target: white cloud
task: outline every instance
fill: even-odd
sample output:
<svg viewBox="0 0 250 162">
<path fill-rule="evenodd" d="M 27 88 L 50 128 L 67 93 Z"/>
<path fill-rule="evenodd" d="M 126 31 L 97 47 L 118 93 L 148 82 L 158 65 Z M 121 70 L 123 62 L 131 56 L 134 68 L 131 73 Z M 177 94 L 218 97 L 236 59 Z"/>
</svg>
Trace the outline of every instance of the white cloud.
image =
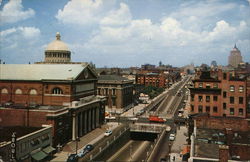
<svg viewBox="0 0 250 162">
<path fill-rule="evenodd" d="M 120 8 L 117 10 L 113 10 L 108 13 L 106 17 L 105 17 L 100 21 L 101 25 L 123 25 L 128 24 L 131 20 L 131 14 L 128 6 L 124 3 L 120 3 Z"/>
<path fill-rule="evenodd" d="M 33 27 L 20 27 L 14 28 L 16 27 L 8 29 L 7 29 L 0 32 L 0 36 L 1 48 L 8 48 L 13 47 L 13 44 L 11 43 L 15 42 L 15 44 L 24 44 L 24 42 L 31 45 L 32 44 L 38 40 L 41 34 L 40 29 Z"/>
<path fill-rule="evenodd" d="M 6 4 L 5 4 L 0 12 L 1 22 L 2 23 L 12 23 L 27 19 L 34 16 L 35 15 L 35 11 L 34 10 L 29 8 L 30 9 L 25 10 L 23 9 L 22 2 L 21 0 L 11 0 Z"/>
<path fill-rule="evenodd" d="M 19 26 L 21 27 L 15 27 L 0 31 L 0 51 L 1 59 L 3 60 L 7 63 L 25 63 L 39 61 L 43 58 L 43 49 L 40 44 L 42 42 L 41 39 L 41 33 L 39 28 L 33 27 L 23 27 Z"/>
<path fill-rule="evenodd" d="M 250 6 L 250 0 L 247 0 L 249 4 Z"/>
<path fill-rule="evenodd" d="M 57 19 L 62 22 L 68 24 L 75 24 L 84 25 L 88 24 L 97 23 L 106 15 L 104 14 L 109 6 L 113 6 L 113 0 L 105 0 L 105 4 L 103 0 L 70 0 L 64 7 L 64 8 L 59 10 L 56 16 Z"/>
</svg>

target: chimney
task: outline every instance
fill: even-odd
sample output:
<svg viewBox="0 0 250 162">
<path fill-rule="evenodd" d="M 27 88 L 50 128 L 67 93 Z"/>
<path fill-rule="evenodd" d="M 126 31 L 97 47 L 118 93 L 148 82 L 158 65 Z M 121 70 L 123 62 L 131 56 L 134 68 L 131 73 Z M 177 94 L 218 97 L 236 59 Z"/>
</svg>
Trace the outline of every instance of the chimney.
<svg viewBox="0 0 250 162">
<path fill-rule="evenodd" d="M 231 128 L 226 128 L 226 136 L 227 144 L 230 145 L 233 139 L 234 135 L 234 134 Z"/>
<path fill-rule="evenodd" d="M 229 146 L 225 145 L 219 145 L 219 161 L 222 162 L 227 162 L 229 158 Z"/>
</svg>

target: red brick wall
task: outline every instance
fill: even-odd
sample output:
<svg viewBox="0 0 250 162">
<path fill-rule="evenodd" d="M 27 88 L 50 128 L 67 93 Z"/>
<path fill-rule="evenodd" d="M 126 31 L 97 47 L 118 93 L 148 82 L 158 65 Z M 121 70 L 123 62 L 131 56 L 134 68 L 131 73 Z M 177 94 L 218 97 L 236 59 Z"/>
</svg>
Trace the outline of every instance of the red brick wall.
<svg viewBox="0 0 250 162">
<path fill-rule="evenodd" d="M 0 126 L 28 126 L 28 119 L 27 121 L 28 111 L 25 109 L 21 109 L 3 108 L 5 109 L 0 109 L 0 117 L 1 119 Z M 55 133 L 55 121 L 53 120 L 47 120 L 46 114 L 51 114 L 51 112 L 33 110 L 29 110 L 29 126 L 34 127 L 41 127 L 43 124 L 48 125 L 52 125 L 52 133 L 53 137 Z"/>
<path fill-rule="evenodd" d="M 2 120 L 0 123 L 1 126 L 27 126 L 27 121 L 28 111 L 25 109 L 21 109 L 3 108 L 5 109 L 0 109 L 0 116 Z M 51 124 L 51 122 L 46 120 L 46 116 L 48 113 L 49 112 L 44 112 L 33 110 L 29 110 L 29 126 L 38 127 L 39 127 L 43 124 Z"/>
<path fill-rule="evenodd" d="M 224 90 L 227 94 L 227 97 L 225 98 L 222 97 L 222 104 L 225 103 L 227 104 L 227 109 L 222 112 L 228 116 L 233 116 L 246 117 L 246 82 L 244 81 L 238 81 L 222 80 L 222 95 Z M 243 86 L 244 87 L 244 91 L 243 92 L 239 92 L 239 86 Z M 235 88 L 234 92 L 231 92 L 230 89 L 230 85 L 233 85 Z M 243 97 L 243 104 L 239 104 L 239 97 Z M 234 104 L 231 104 L 230 101 L 230 97 L 234 97 Z M 234 108 L 234 115 L 231 115 L 230 112 L 230 108 Z M 239 108 L 242 108 L 243 110 L 243 115 L 240 115 L 239 112 Z M 230 73 L 226 74 L 229 75 L 229 74 Z"/>
<path fill-rule="evenodd" d="M 230 153 L 231 155 L 240 156 L 240 160 L 246 160 L 246 161 L 250 159 L 250 153 L 249 155 L 250 151 L 250 146 L 242 145 L 230 145 Z"/>
<path fill-rule="evenodd" d="M 228 118 L 222 118 L 204 117 L 197 117 L 196 124 L 197 128 L 201 128 L 216 129 L 221 129 L 230 128 L 234 131 L 250 131 L 250 125 L 249 125 L 247 120 L 243 119 L 235 118 L 236 119 Z"/>
<path fill-rule="evenodd" d="M 33 103 L 41 105 L 63 105 L 63 103 L 67 102 L 71 102 L 72 90 L 71 85 L 67 84 L 44 84 L 40 82 L 33 82 L 17 81 L 13 82 L 9 81 L 7 82 L 1 81 L 0 84 L 0 91 L 5 88 L 8 90 L 8 94 L 0 94 L 0 103 L 3 104 L 11 101 L 15 103 L 13 104 L 19 104 L 24 105 L 28 104 L 33 104 Z M 63 90 L 63 95 L 52 95 L 52 90 L 57 87 Z M 31 89 L 35 89 L 38 93 L 35 95 L 31 95 L 30 92 Z M 15 94 L 16 89 L 21 89 L 22 93 L 23 94 Z"/>
</svg>

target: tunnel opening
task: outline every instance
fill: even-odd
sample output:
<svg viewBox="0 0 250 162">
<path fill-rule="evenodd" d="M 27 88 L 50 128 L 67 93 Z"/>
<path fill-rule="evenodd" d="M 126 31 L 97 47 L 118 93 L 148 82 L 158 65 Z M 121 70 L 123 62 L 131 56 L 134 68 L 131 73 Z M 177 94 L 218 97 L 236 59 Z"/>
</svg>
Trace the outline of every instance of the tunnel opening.
<svg viewBox="0 0 250 162">
<path fill-rule="evenodd" d="M 152 133 L 138 132 L 130 132 L 130 139 L 134 140 L 145 141 L 154 141 L 157 137 L 158 134 L 156 133 Z"/>
</svg>

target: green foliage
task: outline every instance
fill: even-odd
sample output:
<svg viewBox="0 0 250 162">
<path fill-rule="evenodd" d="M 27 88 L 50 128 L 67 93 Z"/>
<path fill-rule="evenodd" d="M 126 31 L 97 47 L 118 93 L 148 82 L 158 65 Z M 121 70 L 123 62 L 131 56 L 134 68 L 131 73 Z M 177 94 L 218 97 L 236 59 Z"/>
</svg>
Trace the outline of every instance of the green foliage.
<svg viewBox="0 0 250 162">
<path fill-rule="evenodd" d="M 150 99 L 151 99 L 157 96 L 163 92 L 164 90 L 164 88 L 160 88 L 152 86 L 149 86 L 145 87 L 142 91 L 142 93 L 149 95 Z"/>
</svg>

